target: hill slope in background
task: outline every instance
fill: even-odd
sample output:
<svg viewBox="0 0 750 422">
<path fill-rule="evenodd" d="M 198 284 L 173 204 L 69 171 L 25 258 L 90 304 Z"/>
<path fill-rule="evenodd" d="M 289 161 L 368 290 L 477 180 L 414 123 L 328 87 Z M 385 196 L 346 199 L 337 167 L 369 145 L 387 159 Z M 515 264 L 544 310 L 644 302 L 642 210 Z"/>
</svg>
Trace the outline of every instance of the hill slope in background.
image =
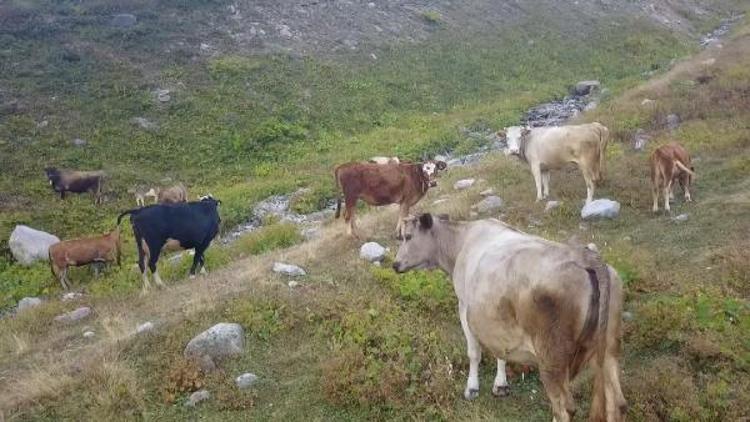
<svg viewBox="0 0 750 422">
<path fill-rule="evenodd" d="M 750 29 L 743 20 L 722 46 L 699 52 L 697 37 L 743 6 L 740 2 L 601 2 L 480 2 L 337 2 L 210 2 L 204 1 L 44 3 L 10 1 L 0 5 L 0 245 L 0 306 L 8 308 L 25 295 L 43 295 L 45 304 L 0 323 L 0 414 L 21 420 L 134 420 L 236 419 L 347 420 L 357 419 L 550 420 L 537 375 L 511 379 L 514 394 L 502 401 L 490 397 L 491 356 L 482 363 L 482 397 L 470 405 L 460 397 L 468 366 L 450 284 L 436 271 L 398 275 L 358 260 L 359 243 L 343 236 L 340 225 L 322 226 L 319 239 L 303 243 L 296 226 L 274 222 L 226 247 L 212 246 L 206 261 L 213 275 L 187 281 L 187 260 L 161 262 L 160 271 L 170 287 L 139 298 L 140 278 L 132 268 L 135 245 L 126 237 L 125 265 L 96 280 L 84 269 L 71 272 L 74 284 L 86 294 L 76 302 L 63 302 L 45 263 L 26 268 L 11 263 L 7 249 L 8 232 L 20 222 L 69 238 L 111 228 L 117 211 L 134 205 L 127 189 L 137 184 L 160 184 L 165 177 L 187 182 L 193 195 L 209 190 L 223 200 L 223 230 L 248 218 L 254 202 L 273 194 L 308 188 L 294 199 L 294 210 L 315 211 L 334 195 L 330 171 L 335 163 L 381 154 L 415 158 L 448 150 L 470 152 L 483 145 L 463 128 L 488 130 L 517 122 L 528 107 L 565 94 L 576 80 L 599 79 L 609 91 L 598 107 L 578 119 L 601 121 L 612 130 L 607 183 L 596 195 L 618 199 L 624 205 L 620 219 L 582 224 L 578 214 L 584 186 L 575 170 L 553 173 L 552 192 L 564 204 L 548 214 L 533 199 L 533 184 L 525 166 L 492 154 L 475 166 L 451 169 L 419 207 L 468 219 L 481 190 L 491 186 L 505 201 L 500 218 L 529 232 L 562 241 L 595 242 L 625 280 L 627 318 L 624 343 L 623 384 L 634 420 L 736 420 L 748 414 L 750 345 L 748 186 Z M 694 155 L 698 174 L 694 204 L 675 204 L 675 213 L 688 213 L 687 222 L 651 214 L 646 159 L 649 150 L 670 139 L 680 139 Z M 203 374 L 180 356 L 192 336 L 220 321 L 238 322 L 245 327 L 248 352 L 224 363 L 218 373 Z M 86 196 L 59 202 L 44 181 L 41 169 L 48 164 L 109 171 L 107 202 L 96 208 Z M 390 236 L 396 214 L 387 209 L 365 214 L 364 226 L 372 238 L 394 249 L 398 246 Z M 294 290 L 268 270 L 277 259 L 301 264 L 309 273 Z M 64 326 L 49 323 L 55 315 L 84 304 L 95 311 L 85 322 Z M 250 391 L 235 390 L 233 378 L 246 370 L 260 375 L 260 383 Z M 181 404 L 199 386 L 209 388 L 213 398 L 195 410 Z M 588 410 L 590 382 L 585 376 L 574 387 L 580 414 Z M 633 152 L 628 143 L 639 129 L 651 139 L 645 152 Z M 465 176 L 484 180 L 471 189 L 454 193 L 452 183 Z M 135 26 L 121 27 L 112 20 L 119 13 L 134 14 Z M 157 323 L 154 332 L 134 337 L 135 327 L 147 320 Z M 665 125 L 667 115 L 678 114 L 682 123 L 674 130 Z M 158 89 L 170 90 L 168 101 L 159 101 Z M 657 100 L 654 107 L 641 107 L 645 98 Z"/>
</svg>

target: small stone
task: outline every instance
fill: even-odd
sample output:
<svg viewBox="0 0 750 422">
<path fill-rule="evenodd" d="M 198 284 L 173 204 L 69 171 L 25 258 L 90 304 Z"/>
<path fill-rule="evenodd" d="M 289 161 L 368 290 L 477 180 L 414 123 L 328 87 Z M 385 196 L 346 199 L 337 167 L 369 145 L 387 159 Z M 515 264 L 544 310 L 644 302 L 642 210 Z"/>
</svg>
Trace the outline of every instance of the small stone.
<svg viewBox="0 0 750 422">
<path fill-rule="evenodd" d="M 89 330 L 84 332 L 83 335 L 84 338 L 93 338 L 95 336 L 95 332 Z"/>
<path fill-rule="evenodd" d="M 216 365 L 214 361 L 210 356 L 206 355 L 201 356 L 193 359 L 201 370 L 205 373 L 209 373 L 216 370 Z"/>
<path fill-rule="evenodd" d="M 471 208 L 480 213 L 487 213 L 496 211 L 500 209 L 503 205 L 503 201 L 500 197 L 494 195 L 488 196 L 478 203 Z"/>
<path fill-rule="evenodd" d="M 86 140 L 78 138 L 75 138 L 72 142 L 74 146 L 81 147 L 87 145 L 88 142 Z"/>
<path fill-rule="evenodd" d="M 43 120 L 43 121 L 37 123 L 36 126 L 38 128 L 44 128 L 48 126 L 49 122 L 47 120 Z"/>
<path fill-rule="evenodd" d="M 666 118 L 666 123 L 667 127 L 671 130 L 676 130 L 680 125 L 681 121 L 680 117 L 676 114 L 669 114 Z"/>
<path fill-rule="evenodd" d="M 467 179 L 463 179 L 456 182 L 455 181 L 454 188 L 456 190 L 462 190 L 466 189 L 470 187 L 475 183 L 475 179 L 471 178 Z"/>
<path fill-rule="evenodd" d="M 689 215 L 685 213 L 683 213 L 673 218 L 673 221 L 678 222 L 684 222 L 688 221 L 689 217 Z"/>
<path fill-rule="evenodd" d="M 239 389 L 245 389 L 250 387 L 254 385 L 258 379 L 256 375 L 252 373 L 244 373 L 236 378 L 235 381 L 236 384 Z"/>
<path fill-rule="evenodd" d="M 78 321 L 83 319 L 89 316 L 91 312 L 91 308 L 83 306 L 67 313 L 59 315 L 54 318 L 55 321 L 63 323 L 70 323 Z"/>
<path fill-rule="evenodd" d="M 146 322 L 141 324 L 136 327 L 136 334 L 141 334 L 153 330 L 155 326 L 154 326 L 153 322 L 149 321 Z"/>
<path fill-rule="evenodd" d="M 24 297 L 18 302 L 16 310 L 17 312 L 21 312 L 28 309 L 38 306 L 42 304 L 42 299 L 35 297 Z"/>
<path fill-rule="evenodd" d="M 83 297 L 83 293 L 73 292 L 68 292 L 64 294 L 63 293 L 62 300 L 63 302 L 67 302 L 77 300 Z"/>
<path fill-rule="evenodd" d="M 590 111 L 594 110 L 598 107 L 598 103 L 597 101 L 593 101 L 589 103 L 584 107 L 584 111 Z"/>
<path fill-rule="evenodd" d="M 433 200 L 433 205 L 436 205 L 447 202 L 449 200 L 447 199 L 438 199 L 434 201 Z"/>
<path fill-rule="evenodd" d="M 153 130 L 158 128 L 158 125 L 154 123 L 143 117 L 134 117 L 129 121 L 133 124 L 138 126 L 142 129 L 147 130 Z"/>
<path fill-rule="evenodd" d="M 633 313 L 628 311 L 624 311 L 622 314 L 622 319 L 627 322 L 632 321 L 634 317 Z"/>
<path fill-rule="evenodd" d="M 386 249 L 381 245 L 375 242 L 367 242 L 361 246 L 360 251 L 360 258 L 364 259 L 372 263 L 382 261 L 385 257 Z"/>
<path fill-rule="evenodd" d="M 486 189 L 481 192 L 480 193 L 481 196 L 486 196 L 484 197 L 494 194 L 494 190 L 493 188 L 490 188 Z"/>
<path fill-rule="evenodd" d="M 595 80 L 584 81 L 578 82 L 575 86 L 574 90 L 574 94 L 579 96 L 583 96 L 588 95 L 595 92 L 599 90 L 601 85 L 599 81 Z"/>
<path fill-rule="evenodd" d="M 234 323 L 219 323 L 206 330 L 190 340 L 183 353 L 186 358 L 191 358 L 195 359 L 203 356 L 207 356 L 213 359 L 222 358 L 239 354 L 244 352 L 245 348 L 244 337 L 244 330 L 241 325 Z"/>
<path fill-rule="evenodd" d="M 583 219 L 600 218 L 608 218 L 610 219 L 615 218 L 619 215 L 620 207 L 619 202 L 607 199 L 597 199 L 585 205 L 581 211 L 581 216 Z"/>
<path fill-rule="evenodd" d="M 171 93 L 169 90 L 165 89 L 160 89 L 156 91 L 156 96 L 158 101 L 163 103 L 168 102 L 171 100 Z"/>
<path fill-rule="evenodd" d="M 186 401 L 186 406 L 195 407 L 197 404 L 210 398 L 210 394 L 207 390 L 203 389 L 195 392 L 191 394 L 187 402 Z"/>
<path fill-rule="evenodd" d="M 370 56 L 373 60 L 377 60 L 377 56 L 373 53 L 371 53 Z"/>
<path fill-rule="evenodd" d="M 289 276 L 305 276 L 306 272 L 300 267 L 296 265 L 283 263 L 279 262 L 275 262 L 273 265 L 273 272 Z"/>
<path fill-rule="evenodd" d="M 117 14 L 113 16 L 111 21 L 111 25 L 117 27 L 124 28 L 133 27 L 137 22 L 137 17 L 131 14 Z"/>
<path fill-rule="evenodd" d="M 293 289 L 299 286 L 299 283 L 297 281 L 293 280 L 292 280 L 288 282 L 288 287 L 291 289 Z"/>
<path fill-rule="evenodd" d="M 375 3 L 373 2 L 368 2 L 368 5 L 367 3 L 368 8 L 373 8 L 375 7 Z"/>
<path fill-rule="evenodd" d="M 651 138 L 643 129 L 637 129 L 633 137 L 633 147 L 636 151 L 640 151 L 644 150 Z"/>
<path fill-rule="evenodd" d="M 655 106 L 656 102 L 655 100 L 650 99 L 646 98 L 641 102 L 641 106 L 646 107 L 651 107 Z"/>
<path fill-rule="evenodd" d="M 545 212 L 549 212 L 554 209 L 558 208 L 561 204 L 559 201 L 548 201 L 545 206 Z"/>
</svg>

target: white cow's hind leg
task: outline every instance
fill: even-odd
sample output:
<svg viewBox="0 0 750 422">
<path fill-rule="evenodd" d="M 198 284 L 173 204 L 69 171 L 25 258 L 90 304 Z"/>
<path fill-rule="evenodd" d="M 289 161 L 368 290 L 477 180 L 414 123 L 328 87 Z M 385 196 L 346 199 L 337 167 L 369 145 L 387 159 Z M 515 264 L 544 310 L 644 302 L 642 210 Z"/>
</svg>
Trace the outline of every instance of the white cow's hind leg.
<svg viewBox="0 0 750 422">
<path fill-rule="evenodd" d="M 510 392 L 510 388 L 507 381 L 506 370 L 506 362 L 501 359 L 497 359 L 497 373 L 493 385 L 492 392 L 494 396 L 500 397 L 508 396 Z"/>
<path fill-rule="evenodd" d="M 541 201 L 543 198 L 543 187 L 542 174 L 539 165 L 531 167 L 532 174 L 535 182 L 537 193 L 537 201 Z"/>
<path fill-rule="evenodd" d="M 149 289 L 150 289 L 150 282 L 148 276 L 147 270 L 144 270 L 142 274 L 143 282 L 143 288 L 141 294 L 143 295 L 147 294 Z"/>
<path fill-rule="evenodd" d="M 465 391 L 463 396 L 468 400 L 472 400 L 478 397 L 479 391 L 478 369 L 481 358 L 481 348 L 478 341 L 470 330 L 467 318 L 467 309 L 463 304 L 459 303 L 459 311 L 462 328 L 467 342 L 467 354 L 469 358 L 469 374 Z"/>
<path fill-rule="evenodd" d="M 664 207 L 666 212 L 670 212 L 670 194 L 672 185 L 671 182 L 665 187 L 663 194 L 664 196 Z"/>
<path fill-rule="evenodd" d="M 165 285 L 162 280 L 160 276 L 158 271 L 153 273 L 154 280 L 156 284 L 160 287 L 164 287 Z"/>
<path fill-rule="evenodd" d="M 543 197 L 543 199 L 547 199 L 549 196 L 549 192 L 550 186 L 549 188 L 550 178 L 550 171 L 548 170 L 542 172 Z"/>
</svg>

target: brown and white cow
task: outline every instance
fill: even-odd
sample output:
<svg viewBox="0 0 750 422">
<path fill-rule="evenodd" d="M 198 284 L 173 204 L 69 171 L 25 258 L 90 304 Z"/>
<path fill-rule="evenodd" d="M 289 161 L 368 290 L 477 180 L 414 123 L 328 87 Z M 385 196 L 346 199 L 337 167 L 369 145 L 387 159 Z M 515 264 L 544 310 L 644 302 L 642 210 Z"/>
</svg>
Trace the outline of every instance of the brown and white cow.
<svg viewBox="0 0 750 422">
<path fill-rule="evenodd" d="M 121 241 L 119 227 L 109 233 L 99 236 L 61 241 L 49 247 L 49 259 L 53 275 L 59 280 L 64 290 L 67 290 L 70 286 L 67 277 L 67 271 L 70 266 L 81 266 L 96 263 L 107 263 L 116 261 L 118 265 L 121 265 Z"/>
<path fill-rule="evenodd" d="M 398 203 L 401 207 L 396 231 L 400 233 L 403 219 L 408 216 L 410 208 L 414 205 L 425 195 L 429 188 L 436 185 L 435 179 L 439 170 L 443 170 L 447 167 L 446 162 L 431 160 L 420 163 L 377 164 L 373 163 L 353 162 L 337 166 L 334 172 L 337 188 L 341 188 L 344 198 L 345 206 L 344 217 L 348 225 L 348 234 L 358 237 L 354 212 L 357 201 L 361 199 L 371 205 L 379 206 Z M 342 198 L 338 196 L 337 201 L 336 219 L 340 216 Z"/>
<path fill-rule="evenodd" d="M 605 154 L 609 138 L 609 130 L 598 122 L 590 124 L 533 128 L 516 126 L 497 132 L 497 136 L 507 140 L 507 147 L 506 154 L 518 156 L 529 164 L 537 188 L 537 202 L 546 199 L 549 195 L 550 170 L 561 168 L 568 163 L 575 163 L 581 171 L 584 177 L 587 189 L 586 203 L 592 202 L 596 183 L 603 180 Z"/>
<path fill-rule="evenodd" d="M 594 248 L 565 245 L 520 232 L 498 220 L 491 219 L 468 222 L 453 222 L 425 214 L 406 222 L 403 241 L 397 253 L 394 270 L 400 272 L 416 269 L 440 268 L 452 277 L 453 287 L 458 298 L 460 322 L 466 338 L 470 365 L 464 397 L 470 400 L 477 397 L 479 389 L 478 371 L 482 345 L 497 358 L 498 370 L 493 386 L 494 395 L 505 395 L 508 391 L 505 369 L 505 360 L 526 364 L 537 364 L 556 422 L 569 422 L 575 410 L 570 383 L 587 364 L 593 369 L 594 377 L 590 421 L 622 421 L 626 405 L 620 386 L 618 356 L 620 352 L 622 297 L 622 283 L 615 270 L 604 263 Z"/>
<path fill-rule="evenodd" d="M 102 195 L 102 190 L 105 174 L 103 171 L 78 171 L 74 170 L 58 169 L 54 167 L 48 167 L 44 169 L 48 180 L 54 191 L 59 193 L 61 199 L 65 199 L 65 192 L 82 193 L 87 192 L 91 193 L 95 204 L 101 203 Z"/>
<path fill-rule="evenodd" d="M 656 149 L 650 157 L 650 163 L 653 204 L 652 208 L 653 212 L 658 212 L 658 202 L 659 194 L 662 193 L 664 197 L 664 210 L 670 212 L 670 199 L 673 198 L 674 180 L 678 181 L 683 190 L 686 202 L 691 202 L 692 200 L 689 190 L 693 178 L 695 174 L 691 166 L 691 160 L 688 152 L 683 146 L 676 142 L 671 142 Z"/>
</svg>

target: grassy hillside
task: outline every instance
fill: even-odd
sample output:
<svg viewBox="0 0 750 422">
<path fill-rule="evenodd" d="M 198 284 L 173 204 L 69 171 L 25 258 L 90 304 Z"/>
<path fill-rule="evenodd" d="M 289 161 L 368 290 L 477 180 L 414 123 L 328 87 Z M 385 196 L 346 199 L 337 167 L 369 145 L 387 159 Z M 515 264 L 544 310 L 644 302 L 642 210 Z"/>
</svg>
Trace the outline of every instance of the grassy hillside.
<svg viewBox="0 0 750 422">
<path fill-rule="evenodd" d="M 132 2 L 113 8 L 103 2 L 86 5 L 64 2 L 52 6 L 12 1 L 0 9 L 4 24 L 1 81 L 6 88 L 0 92 L 0 156 L 4 157 L 0 180 L 0 290 L 4 307 L 24 296 L 56 291 L 44 265 L 27 270 L 11 266 L 6 238 L 15 225 L 24 223 L 67 239 L 111 229 L 117 211 L 134 206 L 130 187 L 163 183 L 166 178 L 185 182 L 193 195 L 210 191 L 223 201 L 222 217 L 224 230 L 248 218 L 253 203 L 269 195 L 309 187 L 309 192 L 294 204 L 299 211 L 314 211 L 334 195 L 330 171 L 336 163 L 383 153 L 415 158 L 449 149 L 470 150 L 478 147 L 476 140 L 464 139 L 456 128 L 474 125 L 496 127 L 516 122 L 526 107 L 563 94 L 576 80 L 598 78 L 615 93 L 695 49 L 695 42 L 633 14 L 612 15 L 611 20 L 576 14 L 573 9 L 523 10 L 525 14 L 498 27 L 459 31 L 440 21 L 433 22 L 432 36 L 422 43 L 378 45 L 376 60 L 359 52 L 323 56 L 275 53 L 257 54 L 222 52 L 201 55 L 183 44 L 204 38 L 216 44 L 222 39 L 206 28 L 222 5 L 205 2 L 163 3 L 151 10 L 148 2 Z M 59 202 L 45 181 L 41 170 L 48 165 L 86 169 L 104 168 L 108 173 L 106 204 L 95 208 L 85 196 Z M 132 28 L 115 28 L 109 22 L 111 13 L 138 10 L 141 21 Z M 700 28 L 709 28 L 733 2 L 714 5 L 711 14 L 688 16 Z M 120 279 L 132 289 L 137 285 L 131 273 L 114 273 Z M 156 124 L 155 128 L 143 129 L 131 120 L 140 116 Z M 156 89 L 171 89 L 170 102 L 157 101 Z M 72 143 L 77 137 L 88 142 L 81 148 Z M 74 276 L 89 283 L 87 271 Z M 196 27 L 192 39 L 184 25 Z"/>
<path fill-rule="evenodd" d="M 633 317 L 625 322 L 623 384 L 632 420 L 738 420 L 747 416 L 750 397 L 750 272 L 747 235 L 750 230 L 750 127 L 750 26 L 743 22 L 721 49 L 709 49 L 667 71 L 670 59 L 697 52 L 693 42 L 636 19 L 614 27 L 605 20 L 586 21 L 582 33 L 544 13 L 480 36 L 436 37 L 417 45 L 385 48 L 372 63 L 354 55 L 322 59 L 282 56 L 218 55 L 200 60 L 135 66 L 129 60 L 69 59 L 51 45 L 49 36 L 32 31 L 26 38 L 11 30 L 11 49 L 1 48 L 2 57 L 26 57 L 0 76 L 27 105 L 1 116 L 0 234 L 4 240 L 15 223 L 26 223 L 67 237 L 110 228 L 116 211 L 133 203 L 125 192 L 133 183 L 157 182 L 165 176 L 187 181 L 194 193 L 208 189 L 223 200 L 225 227 L 244 219 L 255 200 L 302 186 L 313 188 L 296 206 L 302 210 L 313 210 L 331 193 L 330 169 L 336 162 L 384 153 L 415 157 L 449 148 L 467 151 L 478 146 L 461 137 L 458 127 L 477 125 L 496 127 L 515 122 L 529 105 L 564 93 L 567 85 L 579 79 L 598 78 L 612 91 L 598 109 L 580 118 L 604 122 L 615 135 L 608 154 L 608 182 L 596 195 L 616 199 L 624 205 L 618 220 L 582 223 L 578 215 L 585 189 L 580 174 L 571 170 L 552 175 L 552 194 L 564 204 L 548 214 L 534 200 L 532 179 L 526 167 L 495 153 L 475 166 L 451 169 L 419 207 L 466 219 L 481 190 L 492 186 L 506 203 L 499 217 L 528 232 L 563 241 L 595 242 L 626 283 L 625 308 Z M 0 415 L 15 420 L 374 420 L 432 419 L 455 420 L 549 420 L 551 416 L 537 374 L 511 378 L 512 395 L 504 400 L 491 397 L 492 358 L 484 357 L 479 400 L 468 404 L 461 395 L 468 367 L 452 289 L 445 276 L 434 271 L 397 275 L 359 260 L 357 242 L 345 236 L 339 223 L 324 227 L 321 238 L 303 243 L 294 226 L 272 224 L 226 248 L 211 247 L 207 260 L 212 275 L 183 281 L 187 263 L 162 263 L 161 271 L 171 286 L 140 299 L 130 243 L 126 265 L 95 281 L 83 269 L 71 275 L 88 294 L 73 304 L 54 299 L 59 292 L 44 264 L 28 269 L 0 260 L 0 290 L 6 307 L 24 295 L 44 294 L 53 299 L 0 325 Z M 686 223 L 651 213 L 646 158 L 649 151 L 670 139 L 680 139 L 693 154 L 698 175 L 692 204 L 675 203 L 673 214 L 688 213 Z M 205 375 L 181 358 L 184 346 L 194 335 L 220 321 L 240 322 L 246 330 L 247 353 L 223 363 L 220 372 Z M 47 163 L 105 169 L 111 173 L 109 202 L 97 209 L 84 197 L 63 202 L 54 199 L 39 170 Z M 367 213 L 362 224 L 373 239 L 396 249 L 391 233 L 396 211 L 387 209 Z M 275 259 L 301 264 L 309 273 L 294 290 L 268 270 Z M 72 25 L 85 37 L 147 50 L 147 34 L 109 35 Z M 85 303 L 93 308 L 93 316 L 78 325 L 49 324 L 52 317 Z M 201 386 L 210 389 L 213 398 L 193 410 L 182 406 L 187 394 Z M 244 392 L 234 389 L 233 378 L 246 370 L 260 375 L 259 386 Z M 584 375 L 574 386 L 580 415 L 588 411 L 590 382 Z M 639 127 L 653 136 L 646 152 L 633 152 L 627 142 Z M 467 192 L 453 192 L 453 181 L 468 176 L 484 180 Z M 174 89 L 172 101 L 159 105 L 150 93 L 156 86 Z M 129 121 L 139 115 L 159 123 L 158 131 L 141 131 Z M 134 327 L 147 320 L 158 323 L 153 333 L 133 337 Z M 683 121 L 674 133 L 665 127 L 665 117 L 675 112 Z M 76 136 L 89 142 L 83 149 L 70 145 Z M 656 99 L 656 107 L 641 107 L 643 98 Z M 85 329 L 96 331 L 93 339 L 81 338 Z M 643 72 L 658 71 L 655 78 L 646 82 Z M 444 195 L 449 202 L 431 204 Z"/>
</svg>

